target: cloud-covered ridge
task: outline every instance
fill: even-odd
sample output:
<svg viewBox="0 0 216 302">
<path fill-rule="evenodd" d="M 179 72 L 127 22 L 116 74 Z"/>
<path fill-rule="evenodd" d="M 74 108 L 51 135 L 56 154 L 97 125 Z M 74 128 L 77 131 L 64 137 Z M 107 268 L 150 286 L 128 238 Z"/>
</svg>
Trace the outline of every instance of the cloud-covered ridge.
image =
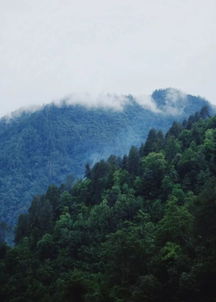
<svg viewBox="0 0 216 302">
<path fill-rule="evenodd" d="M 116 111 L 123 111 L 126 105 L 132 104 L 134 102 L 140 105 L 147 110 L 157 113 L 161 114 L 172 115 L 177 116 L 183 113 L 188 101 L 188 95 L 181 91 L 173 88 L 155 90 L 151 96 L 143 94 L 137 95 L 129 95 L 105 93 L 98 94 L 94 94 L 86 93 L 81 94 L 76 93 L 69 95 L 63 99 L 59 100 L 55 100 L 48 104 L 46 104 L 21 108 L 3 117 L 4 121 L 9 121 L 12 119 L 17 118 L 21 115 L 25 113 L 30 114 L 36 111 L 42 110 L 45 106 L 54 105 L 60 107 L 64 105 L 69 106 L 73 106 L 78 105 L 86 107 L 88 109 L 108 109 Z"/>
</svg>

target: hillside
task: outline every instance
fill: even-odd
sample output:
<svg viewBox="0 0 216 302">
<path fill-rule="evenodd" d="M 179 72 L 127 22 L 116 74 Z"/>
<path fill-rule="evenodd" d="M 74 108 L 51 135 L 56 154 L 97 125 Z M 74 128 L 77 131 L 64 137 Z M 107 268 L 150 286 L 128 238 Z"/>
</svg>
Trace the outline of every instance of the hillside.
<svg viewBox="0 0 216 302">
<path fill-rule="evenodd" d="M 122 110 L 118 110 L 108 107 L 86 107 L 82 105 L 72 105 L 64 103 L 60 105 L 51 104 L 43 107 L 34 112 L 24 112 L 10 119 L 4 118 L 0 119 L 0 221 L 6 222 L 9 226 L 14 225 L 19 214 L 27 211 L 33 196 L 44 192 L 49 184 L 62 184 L 67 176 L 68 185 L 72 184 L 72 179 L 83 176 L 85 163 L 92 164 L 103 158 L 107 158 L 110 154 L 121 155 L 128 151 L 131 145 L 140 145 L 145 139 L 150 128 L 161 129 L 164 133 L 171 125 L 174 120 L 182 120 L 200 109 L 205 105 L 209 105 L 207 101 L 198 97 L 184 96 L 178 91 L 168 89 L 166 90 L 158 90 L 153 93 L 152 98 L 156 111 L 141 105 L 133 96 L 126 96 Z"/>
<path fill-rule="evenodd" d="M 208 118 L 207 113 L 202 110 L 200 114 L 196 114 L 183 123 L 175 122 L 164 136 L 161 131 L 151 130 L 145 143 L 140 148 L 132 147 L 128 155 L 121 158 L 112 155 L 107 161 L 101 160 L 91 168 L 87 166 L 84 179 L 79 181 L 68 191 L 67 185 L 51 186 L 45 194 L 34 198 L 28 213 L 20 216 L 16 234 L 16 245 L 13 249 L 2 244 L 0 250 L 0 284 L 0 301 L 28 301 L 57 302 L 61 301 L 92 302 L 138 302 L 142 301 L 153 302 L 173 301 L 178 302 L 204 301 L 215 302 L 216 269 L 216 117 Z"/>
</svg>

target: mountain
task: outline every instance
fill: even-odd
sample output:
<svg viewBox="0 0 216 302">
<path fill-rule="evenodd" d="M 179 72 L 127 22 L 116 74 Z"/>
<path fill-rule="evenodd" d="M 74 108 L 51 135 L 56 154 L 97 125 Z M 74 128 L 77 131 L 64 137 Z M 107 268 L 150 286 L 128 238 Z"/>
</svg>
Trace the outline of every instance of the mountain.
<svg viewBox="0 0 216 302">
<path fill-rule="evenodd" d="M 141 100 L 132 96 L 126 96 L 119 109 L 108 105 L 102 106 L 87 106 L 65 102 L 47 105 L 35 111 L 24 111 L 10 118 L 1 118 L 0 123 L 0 221 L 6 223 L 10 226 L 14 225 L 19 214 L 26 212 L 34 195 L 43 193 L 49 184 L 62 184 L 67 176 L 68 186 L 76 178 L 83 176 L 86 163 L 92 164 L 102 158 L 107 158 L 110 154 L 121 155 L 128 151 L 131 145 L 139 145 L 146 137 L 151 128 L 160 129 L 165 132 L 171 125 L 174 120 L 183 120 L 193 113 L 200 110 L 204 106 L 210 106 L 208 102 L 202 98 L 183 94 L 175 89 L 166 89 L 153 92 L 150 102 L 147 104 Z M 112 103 L 112 97 L 108 98 Z"/>
<path fill-rule="evenodd" d="M 181 123 L 175 122 L 164 136 L 160 131 L 151 130 L 145 143 L 139 148 L 131 147 L 128 155 L 121 158 L 112 155 L 108 160 L 102 160 L 86 170 L 86 177 L 75 184 L 68 190 L 66 184 L 59 187 L 50 186 L 45 194 L 34 197 L 28 213 L 20 215 L 16 232 L 16 244 L 13 248 L 0 243 L 0 300 L 4 301 L 83 302 L 135 302 L 146 301 L 159 302 L 170 301 L 181 302 L 202 301 L 215 302 L 216 265 L 216 116 L 208 118 L 205 109 Z"/>
</svg>

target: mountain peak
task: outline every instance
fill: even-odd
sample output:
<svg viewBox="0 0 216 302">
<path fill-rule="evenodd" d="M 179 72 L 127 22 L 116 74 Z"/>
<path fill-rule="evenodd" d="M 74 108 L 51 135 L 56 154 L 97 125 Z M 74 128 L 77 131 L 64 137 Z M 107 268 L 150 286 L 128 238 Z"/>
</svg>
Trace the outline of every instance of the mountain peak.
<svg viewBox="0 0 216 302">
<path fill-rule="evenodd" d="M 169 115 L 181 115 L 187 113 L 192 114 L 195 110 L 196 112 L 196 107 L 200 108 L 207 105 L 208 106 L 210 105 L 208 101 L 203 98 L 185 94 L 185 93 L 180 90 L 179 90 L 172 88 L 166 88 L 168 89 L 163 89 L 155 90 L 152 94 L 152 99 L 153 101 L 156 105 L 158 109 L 165 113 Z"/>
<path fill-rule="evenodd" d="M 24 107 L 2 117 L 1 120 L 8 122 L 15 119 L 18 119 L 24 115 L 30 115 L 35 112 L 43 110 L 45 108 L 51 108 L 52 106 L 61 108 L 62 107 L 81 106 L 88 110 L 95 110 L 99 109 L 106 110 L 112 110 L 117 112 L 124 111 L 127 106 L 136 106 L 138 105 L 145 109 L 156 113 L 174 116 L 188 114 L 188 109 L 190 114 L 200 110 L 200 108 L 207 105 L 211 105 L 203 98 L 186 94 L 183 92 L 174 88 L 167 88 L 165 89 L 160 89 L 156 90 L 150 95 L 144 95 L 146 94 L 139 95 L 125 94 L 103 93 L 96 95 L 86 94 L 88 93 L 80 94 L 72 94 L 68 97 L 53 101 L 48 104 Z"/>
</svg>

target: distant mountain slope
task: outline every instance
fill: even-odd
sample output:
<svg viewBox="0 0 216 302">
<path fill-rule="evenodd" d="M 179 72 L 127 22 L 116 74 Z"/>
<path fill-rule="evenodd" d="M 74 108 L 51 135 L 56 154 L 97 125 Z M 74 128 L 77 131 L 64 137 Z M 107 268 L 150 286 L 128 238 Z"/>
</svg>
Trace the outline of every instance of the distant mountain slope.
<svg viewBox="0 0 216 302">
<path fill-rule="evenodd" d="M 182 123 L 174 123 L 165 135 L 156 130 L 151 130 L 145 143 L 139 148 L 132 146 L 128 154 L 123 157 L 110 156 L 108 160 L 102 160 L 86 170 L 86 177 L 76 183 L 68 190 L 67 185 L 50 186 L 45 194 L 33 198 L 29 211 L 19 216 L 15 238 L 16 245 L 10 248 L 3 243 L 4 237 L 0 238 L 0 301 L 17 302 L 25 301 L 32 302 L 38 301 L 45 302 L 123 302 L 169 302 L 215 302 L 216 266 L 216 116 L 208 118 L 208 112 L 203 109 Z"/>
<path fill-rule="evenodd" d="M 71 174 L 75 177 L 81 177 L 84 172 L 84 167 L 87 162 L 91 164 L 112 154 L 119 155 L 126 153 L 131 145 L 138 145 L 145 140 L 146 136 L 152 127 L 164 131 L 168 129 L 174 120 L 182 120 L 203 107 L 210 104 L 205 100 L 197 97 L 183 95 L 178 91 L 171 89 L 155 91 L 151 96 L 156 110 L 148 109 L 131 96 L 126 96 L 122 110 L 115 110 L 110 108 L 88 107 L 77 105 L 62 104 L 61 106 L 53 105 L 48 105 L 34 112 L 24 112 L 18 116 L 8 120 L 4 118 L 0 120 L 0 220 L 13 226 L 19 214 L 27 210 L 33 195 L 42 193 L 50 183 L 59 184 L 65 181 L 66 176 Z"/>
</svg>

